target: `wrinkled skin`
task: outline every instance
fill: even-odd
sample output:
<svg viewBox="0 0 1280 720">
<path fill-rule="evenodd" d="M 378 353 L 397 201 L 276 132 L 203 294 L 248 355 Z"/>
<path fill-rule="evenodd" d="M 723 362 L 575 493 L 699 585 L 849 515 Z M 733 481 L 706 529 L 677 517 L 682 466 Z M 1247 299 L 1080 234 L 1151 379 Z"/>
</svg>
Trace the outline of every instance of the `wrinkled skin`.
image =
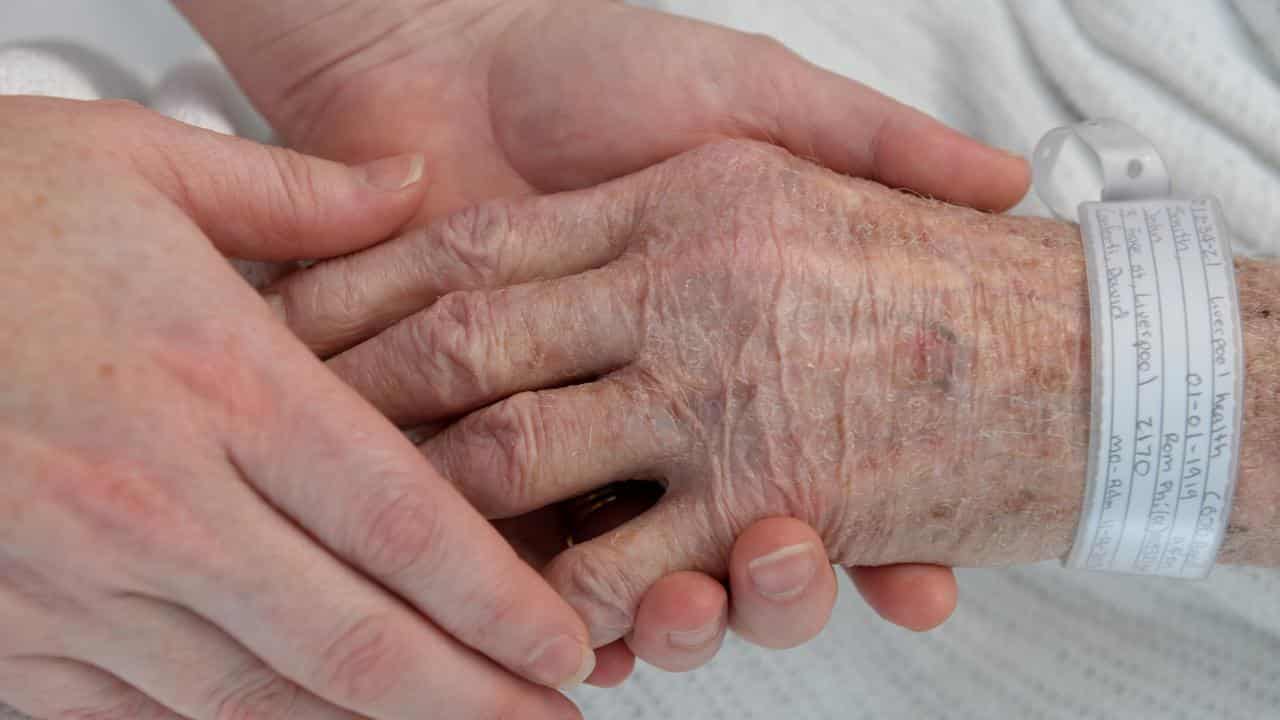
<svg viewBox="0 0 1280 720">
<path fill-rule="evenodd" d="M 746 141 L 707 146 L 636 175 L 592 190 L 536 200 L 485 204 L 369 252 L 317 267 L 277 288 L 291 327 L 304 337 L 384 324 L 388 315 L 423 309 L 330 361 L 329 366 L 398 424 L 429 422 L 477 411 L 423 443 L 423 451 L 489 517 L 514 517 L 622 478 L 656 478 L 668 486 L 657 507 L 617 531 L 559 554 L 545 572 L 587 619 L 597 645 L 629 632 L 639 595 L 662 574 L 687 568 L 723 575 L 732 538 L 753 520 L 772 515 L 796 516 L 816 527 L 834 563 L 871 565 L 904 561 L 970 564 L 1004 563 L 1053 557 L 1065 546 L 1078 508 L 1087 426 L 1087 307 L 1077 229 L 1036 219 L 994 217 L 836 175 L 774 148 Z M 438 273 L 474 272 L 477 286 L 515 284 L 507 289 L 442 294 Z"/>
<path fill-rule="evenodd" d="M 422 223 L 481 201 L 584 187 L 638 170 L 716 138 L 751 138 L 770 141 L 834 169 L 983 209 L 1002 210 L 1018 200 L 1027 187 L 1027 168 L 1021 159 L 985 147 L 856 82 L 813 66 L 771 39 L 604 0 L 280 0 L 269 4 L 246 0 L 199 0 L 177 3 L 219 51 L 252 99 L 291 146 L 347 162 L 412 151 L 425 153 L 430 190 L 417 217 Z M 949 614 L 956 590 L 953 576 L 939 566 L 851 570 L 856 585 L 884 617 L 917 630 L 934 626 Z M 337 329 L 311 346 L 323 356 L 345 349 L 364 335 Z M 666 584 L 657 604 L 674 604 L 696 592 L 695 587 Z M 650 654 L 644 659 L 665 666 L 673 664 Z M 749 598 L 735 598 L 734 608 L 747 607 Z M 699 585 L 719 590 L 705 575 Z M 797 611 L 797 627 L 811 623 Z"/>
</svg>

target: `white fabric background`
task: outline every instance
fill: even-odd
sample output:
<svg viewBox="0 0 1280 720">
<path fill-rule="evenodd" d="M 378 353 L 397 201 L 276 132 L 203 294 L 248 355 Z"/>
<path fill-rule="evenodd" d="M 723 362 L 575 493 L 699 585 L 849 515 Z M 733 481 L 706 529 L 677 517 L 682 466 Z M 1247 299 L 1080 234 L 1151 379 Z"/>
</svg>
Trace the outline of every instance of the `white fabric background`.
<svg viewBox="0 0 1280 720">
<path fill-rule="evenodd" d="M 828 632 L 809 646 L 782 654 L 757 650 L 733 639 L 709 668 L 675 677 L 645 667 L 620 691 L 576 691 L 588 718 L 644 719 L 669 717 L 746 720 L 768 718 L 1280 718 L 1280 573 L 1221 567 L 1203 584 L 1077 574 L 1046 565 L 1008 570 L 961 571 L 962 609 L 939 631 L 917 636 L 877 621 L 842 580 L 842 597 Z M 995 144 L 1026 153 L 1045 129 L 1084 117 L 1117 117 L 1137 127 L 1157 142 L 1182 192 L 1219 194 L 1243 252 L 1273 254 L 1280 250 L 1280 3 L 1276 0 L 898 0 L 672 0 L 647 3 L 778 37 L 817 62 L 861 80 Z M 225 97 L 150 90 L 171 67 L 205 52 L 161 0 L 110 3 L 91 0 L 6 0 L 0 7 L 0 41 L 68 36 L 119 61 L 121 72 L 102 73 L 74 60 L 52 72 L 72 95 L 80 88 L 149 99 L 175 113 L 260 133 Z M 18 78 L 0 52 L 0 91 L 31 78 L 31 67 Z M 1032 197 L 1018 211 L 1043 211 Z"/>
</svg>

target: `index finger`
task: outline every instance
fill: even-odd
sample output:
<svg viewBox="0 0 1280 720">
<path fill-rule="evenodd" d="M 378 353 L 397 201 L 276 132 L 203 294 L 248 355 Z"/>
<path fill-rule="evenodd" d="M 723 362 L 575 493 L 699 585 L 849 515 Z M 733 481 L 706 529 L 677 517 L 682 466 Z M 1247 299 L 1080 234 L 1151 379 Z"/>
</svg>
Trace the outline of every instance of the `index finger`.
<svg viewBox="0 0 1280 720">
<path fill-rule="evenodd" d="M 621 205 L 634 194 L 612 193 L 613 202 L 602 201 L 600 193 L 580 191 L 551 197 L 509 201 L 493 201 L 466 209 L 368 250 L 322 263 L 281 279 L 265 293 L 293 333 L 315 352 L 324 357 L 349 348 L 449 294 L 461 290 L 487 289 L 570 275 L 605 265 L 623 252 L 629 239 L 628 227 L 635 210 Z"/>
<path fill-rule="evenodd" d="M 575 684 L 590 674 L 594 659 L 583 622 L 537 573 L 522 562 L 504 540 L 389 422 L 329 372 L 277 324 L 262 323 L 275 335 L 258 358 L 235 357 L 238 367 L 221 367 L 213 360 L 198 368 L 183 365 L 172 368 L 194 385 L 241 383 L 234 395 L 244 400 L 229 409 L 223 431 L 232 457 L 256 491 L 340 559 L 399 596 L 454 637 L 522 677 L 552 687 Z M 266 367 L 263 378 L 246 378 L 245 367 Z"/>
</svg>

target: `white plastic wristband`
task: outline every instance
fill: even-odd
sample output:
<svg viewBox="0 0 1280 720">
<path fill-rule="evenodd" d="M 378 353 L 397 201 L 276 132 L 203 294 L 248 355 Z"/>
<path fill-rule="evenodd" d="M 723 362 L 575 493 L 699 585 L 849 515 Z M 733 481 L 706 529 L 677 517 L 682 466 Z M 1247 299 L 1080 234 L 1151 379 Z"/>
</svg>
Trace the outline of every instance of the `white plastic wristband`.
<svg viewBox="0 0 1280 720">
<path fill-rule="evenodd" d="M 1179 199 L 1170 196 L 1170 180 L 1163 160 L 1145 137 L 1119 122 L 1095 120 L 1053 130 L 1041 140 L 1032 158 L 1035 190 L 1057 216 L 1079 221 L 1085 249 L 1091 301 L 1092 380 L 1092 420 L 1084 507 L 1067 566 L 1094 570 L 1201 579 L 1210 571 L 1225 533 L 1238 467 L 1244 371 L 1244 357 L 1234 268 L 1227 228 L 1215 198 Z"/>
</svg>

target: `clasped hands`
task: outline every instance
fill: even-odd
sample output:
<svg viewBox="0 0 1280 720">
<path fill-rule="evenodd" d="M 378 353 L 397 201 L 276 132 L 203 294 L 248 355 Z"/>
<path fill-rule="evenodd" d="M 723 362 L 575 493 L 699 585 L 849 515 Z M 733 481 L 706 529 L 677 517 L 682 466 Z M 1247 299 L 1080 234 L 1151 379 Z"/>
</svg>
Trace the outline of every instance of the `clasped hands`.
<svg viewBox="0 0 1280 720">
<path fill-rule="evenodd" d="M 102 712 L 131 717 L 408 717 L 435 705 L 460 716 L 573 717 L 572 705 L 550 690 L 592 671 L 588 646 L 602 647 L 592 680 L 607 685 L 626 676 L 631 651 L 672 670 L 694 667 L 713 654 L 728 622 L 763 645 L 792 645 L 818 632 L 835 590 L 826 562 L 870 566 L 901 562 L 973 564 L 1039 558 L 1061 541 L 1026 508 L 1057 506 L 1024 490 L 1047 457 L 1071 464 L 1081 401 L 1079 264 L 1069 226 L 994 218 L 852 180 L 813 163 L 985 208 L 1007 206 L 1025 185 L 1024 167 L 862 87 L 811 67 L 767 41 L 609 4 L 582 3 L 572 22 L 531 2 L 520 26 L 500 25 L 485 62 L 454 58 L 452 67 L 483 67 L 493 107 L 474 106 L 474 78 L 437 79 L 447 43 L 396 54 L 396 34 L 273 94 L 271 73 L 245 71 L 197 2 L 187 7 L 290 143 L 356 168 L 196 132 L 126 105 L 4 99 L 0 156 L 7 170 L 2 360 L 12 389 L 0 397 L 0 441 L 12 472 L 0 496 L 0 621 L 5 629 L 0 696 L 36 714 Z M 608 482 L 635 477 L 661 481 L 667 492 L 655 507 L 607 535 L 562 550 L 563 531 L 543 509 Z M 878 610 L 905 625 L 928 625 L 949 610 L 948 572 L 933 566 L 859 570 L 859 587 Z M 217 255 L 274 259 L 337 257 L 279 281 L 261 302 Z M 688 48 L 682 62 L 733 73 L 640 72 L 661 53 L 635 39 L 658 37 Z M 629 83 L 590 72 L 570 88 L 551 80 L 607 48 Z M 268 49 L 334 30 L 319 19 Z M 626 103 L 594 105 L 602 87 L 631 89 Z M 1031 380 L 1044 390 L 1030 406 L 1008 388 Z M 467 28 L 483 39 L 514 2 Z M 417 452 L 397 430 L 431 425 Z M 505 541 L 478 515 L 502 519 Z"/>
</svg>

